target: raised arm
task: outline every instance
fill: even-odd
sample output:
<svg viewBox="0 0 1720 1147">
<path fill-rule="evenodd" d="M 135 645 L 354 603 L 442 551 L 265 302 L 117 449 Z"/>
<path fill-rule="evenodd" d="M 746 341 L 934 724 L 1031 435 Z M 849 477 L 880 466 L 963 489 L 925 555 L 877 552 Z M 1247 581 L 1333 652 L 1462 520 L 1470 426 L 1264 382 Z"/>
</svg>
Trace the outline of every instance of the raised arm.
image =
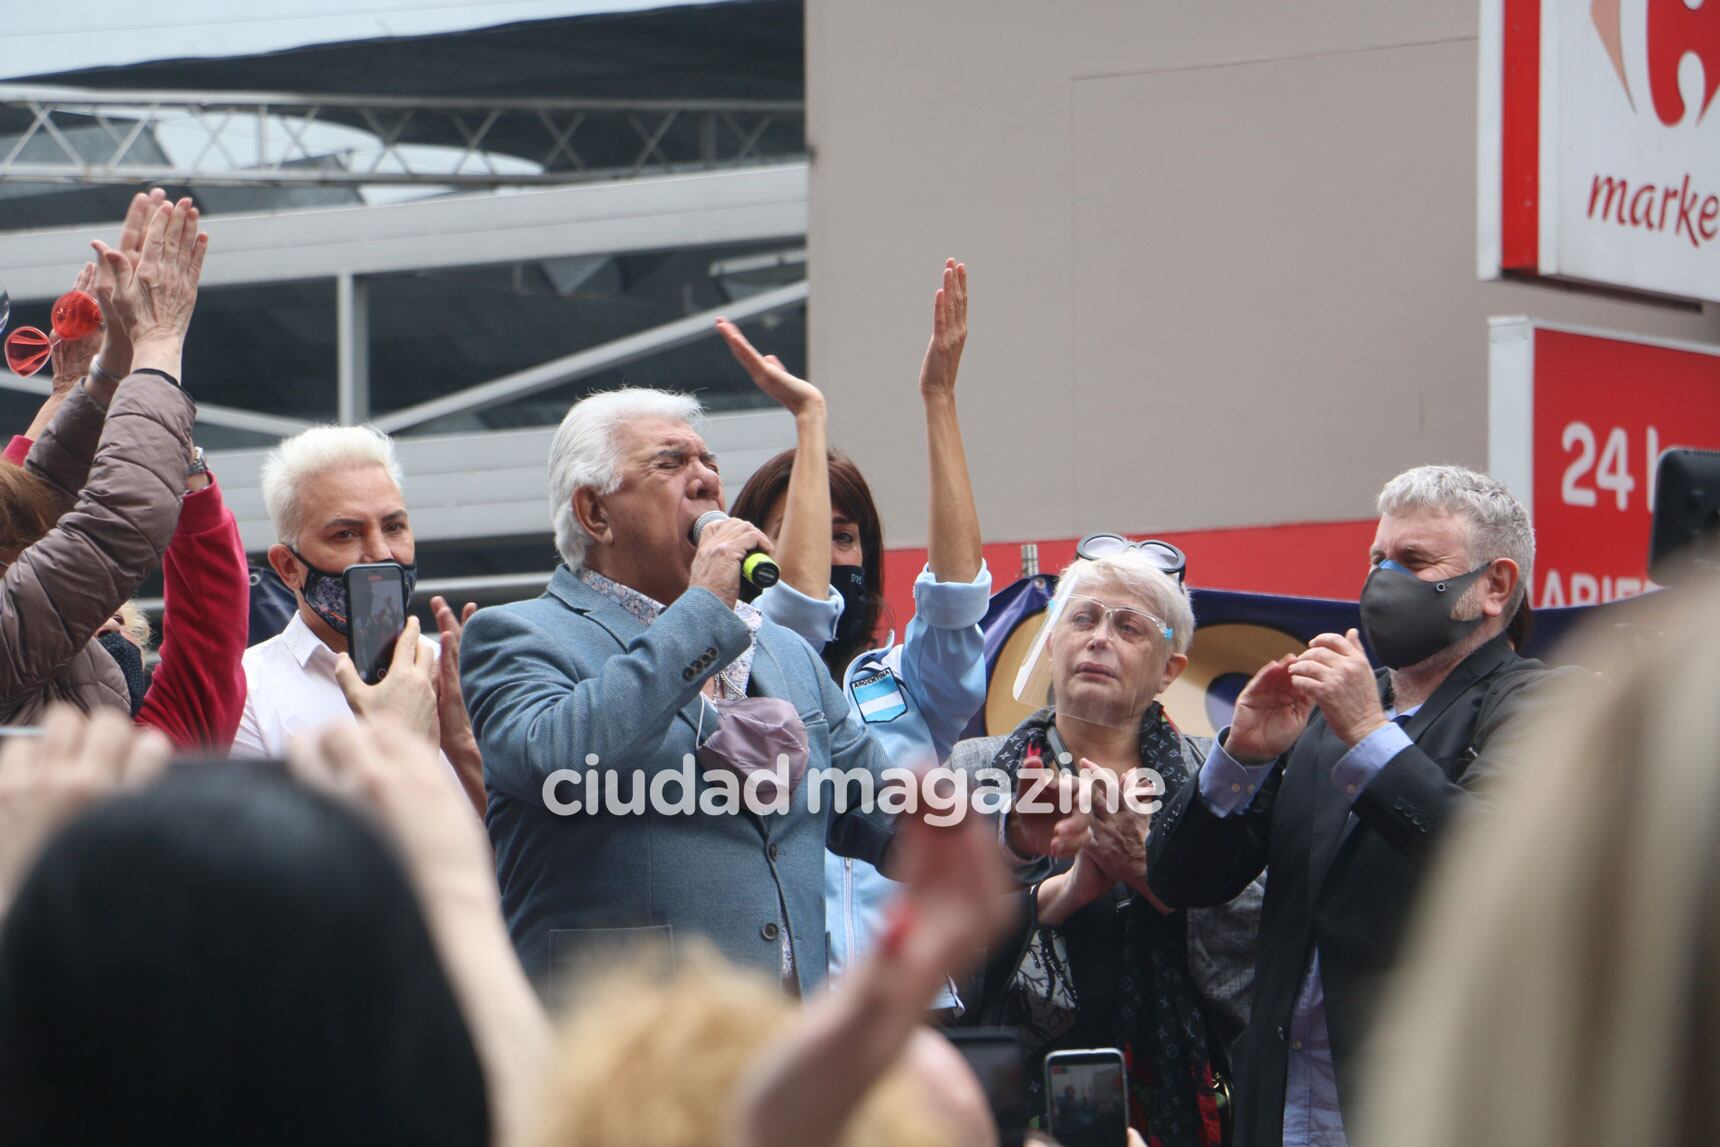
<svg viewBox="0 0 1720 1147">
<path fill-rule="evenodd" d="M 231 746 L 243 712 L 247 688 L 242 663 L 248 629 L 249 570 L 237 523 L 212 475 L 205 471 L 188 475 L 180 518 L 163 560 L 164 601 L 160 658 L 138 716 L 138 723 L 160 729 L 182 750 L 201 748 L 224 754 Z"/>
<path fill-rule="evenodd" d="M 106 253 L 123 264 L 115 282 L 97 288 L 110 322 L 124 322 L 137 348 L 136 365 L 153 371 L 135 374 L 117 394 L 102 425 L 97 398 L 88 384 L 73 391 L 27 459 L 31 472 L 64 482 L 97 431 L 100 438 L 75 502 L 42 539 L 26 548 L 0 578 L 0 704 L 11 704 L 58 674 L 159 562 L 177 521 L 193 417 L 193 404 L 176 382 L 181 342 L 192 311 L 206 243 L 189 199 L 174 207 L 161 206 L 151 220 L 140 264 L 134 268 L 117 252 Z M 54 623 L 26 625 L 26 619 Z M 153 372 L 165 370 L 175 381 Z"/>
<path fill-rule="evenodd" d="M 784 582 L 804 595 L 822 601 L 829 595 L 831 502 L 829 488 L 826 403 L 821 393 L 811 384 L 790 374 L 775 355 L 761 356 L 734 324 L 722 318 L 716 323 L 731 352 L 755 384 L 793 416 L 796 424 L 797 442 L 781 526 L 776 543 L 776 557 Z"/>
<path fill-rule="evenodd" d="M 129 332 L 123 322 L 111 321 L 105 308 L 103 328 L 77 340 L 54 339 L 51 353 L 53 389 L 22 437 L 33 441 L 41 436 L 73 389 L 87 378 L 89 389 L 103 410 L 111 403 L 118 380 L 130 372 L 132 352 Z M 165 203 L 165 192 L 159 188 L 134 195 L 123 224 L 118 250 L 133 268 L 140 258 L 151 212 Z M 72 284 L 72 289 L 87 292 L 101 300 L 101 288 L 111 290 L 113 273 L 105 263 L 87 263 Z M 73 492 L 83 484 L 81 475 L 72 486 Z M 99 370 L 92 371 L 92 364 L 100 362 Z"/>
<path fill-rule="evenodd" d="M 925 409 L 930 469 L 930 500 L 928 550 L 928 566 L 939 581 L 972 582 L 983 566 L 980 528 L 956 410 L 955 383 L 967 332 L 967 274 L 965 266 L 950 258 L 944 268 L 942 285 L 934 298 L 934 329 L 920 373 L 920 388 Z"/>
</svg>

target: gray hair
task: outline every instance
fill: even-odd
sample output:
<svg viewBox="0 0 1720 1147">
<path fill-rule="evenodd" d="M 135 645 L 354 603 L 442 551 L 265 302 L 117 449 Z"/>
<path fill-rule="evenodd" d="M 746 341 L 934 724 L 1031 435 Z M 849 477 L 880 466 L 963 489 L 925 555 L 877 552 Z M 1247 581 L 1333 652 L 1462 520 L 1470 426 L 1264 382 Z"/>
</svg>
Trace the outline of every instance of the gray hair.
<svg viewBox="0 0 1720 1147">
<path fill-rule="evenodd" d="M 1077 559 L 1064 569 L 1059 577 L 1060 584 L 1068 584 L 1073 579 L 1103 579 L 1120 583 L 1128 593 L 1140 600 L 1150 612 L 1173 630 L 1171 645 L 1173 654 L 1187 653 L 1193 640 L 1195 623 L 1191 597 L 1187 588 L 1161 569 L 1153 560 L 1139 550 L 1125 549 L 1094 559 Z"/>
<path fill-rule="evenodd" d="M 390 437 L 371 426 L 317 425 L 280 441 L 267 455 L 260 470 L 261 493 L 278 541 L 296 547 L 301 529 L 298 500 L 305 483 L 313 477 L 332 471 L 380 465 L 398 488 L 403 488 L 403 474 Z"/>
<path fill-rule="evenodd" d="M 1427 465 L 1408 470 L 1389 481 L 1378 495 L 1377 508 L 1382 517 L 1419 509 L 1443 512 L 1464 518 L 1468 526 L 1470 568 L 1501 558 L 1509 558 L 1519 567 L 1520 579 L 1506 612 L 1507 620 L 1526 595 L 1531 579 L 1535 548 L 1533 529 L 1526 509 L 1504 484 L 1485 474 L 1455 465 Z"/>
<path fill-rule="evenodd" d="M 601 494 L 611 493 L 619 487 L 621 457 L 617 431 L 631 420 L 655 418 L 696 425 L 703 416 L 702 406 L 692 395 L 646 388 L 624 388 L 591 395 L 573 405 L 560 424 L 550 445 L 548 482 L 550 507 L 556 548 L 570 570 L 579 571 L 583 566 L 590 538 L 573 511 L 572 498 L 576 490 L 589 487 Z"/>
</svg>

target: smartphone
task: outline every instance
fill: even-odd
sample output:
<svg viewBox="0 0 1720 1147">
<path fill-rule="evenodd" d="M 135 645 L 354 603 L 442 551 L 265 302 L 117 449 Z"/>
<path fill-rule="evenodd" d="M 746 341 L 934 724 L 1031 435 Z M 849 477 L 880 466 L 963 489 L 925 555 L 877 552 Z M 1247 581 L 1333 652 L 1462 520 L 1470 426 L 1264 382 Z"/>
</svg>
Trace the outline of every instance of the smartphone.
<svg viewBox="0 0 1720 1147">
<path fill-rule="evenodd" d="M 349 608 L 348 630 L 350 657 L 365 683 L 374 685 L 384 678 L 406 619 L 406 599 L 403 568 L 395 562 L 350 565 L 344 572 Z"/>
<path fill-rule="evenodd" d="M 1044 1061 L 1046 1106 L 1049 1132 L 1064 1147 L 1124 1147 L 1127 1141 L 1128 1117 L 1123 1054 L 1118 1048 L 1053 1051 Z"/>
<path fill-rule="evenodd" d="M 1022 1147 L 1030 1115 L 1027 1080 L 1028 1074 L 1023 1051 L 1015 1029 L 999 1027 L 945 1030 L 944 1034 L 963 1056 L 983 1087 L 997 1127 L 1002 1147 Z"/>
</svg>

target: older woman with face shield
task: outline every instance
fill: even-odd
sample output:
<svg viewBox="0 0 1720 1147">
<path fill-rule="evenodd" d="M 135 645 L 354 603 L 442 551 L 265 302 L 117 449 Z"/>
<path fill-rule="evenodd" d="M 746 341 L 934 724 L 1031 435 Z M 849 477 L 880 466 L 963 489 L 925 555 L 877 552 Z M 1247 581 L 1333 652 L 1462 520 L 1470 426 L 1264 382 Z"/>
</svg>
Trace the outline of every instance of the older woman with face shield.
<svg viewBox="0 0 1720 1147">
<path fill-rule="evenodd" d="M 1083 539 L 1078 560 L 1063 572 L 1046 621 L 1017 679 L 1017 699 L 1042 706 L 1006 735 L 959 743 L 950 763 L 970 771 L 991 767 L 1015 777 L 1025 768 L 1079 769 L 1096 783 L 1093 839 L 1078 855 L 1021 894 L 1024 926 L 991 953 L 982 984 L 965 989 L 980 1001 L 964 1022 L 1013 1025 L 1022 1031 L 1036 1107 L 1043 1107 L 1041 1062 L 1046 1052 L 1083 1047 L 1120 1047 L 1128 1065 L 1131 1127 L 1166 1147 L 1220 1144 L 1224 1043 L 1243 1026 L 1260 894 L 1254 887 L 1230 905 L 1197 913 L 1167 912 L 1146 890 L 1145 840 L 1155 804 L 1195 778 L 1211 741 L 1179 731 L 1157 699 L 1186 668 L 1195 623 L 1178 550 L 1162 542 L 1131 543 L 1112 534 Z M 1103 800 L 1107 789 L 1120 795 L 1114 806 Z"/>
</svg>

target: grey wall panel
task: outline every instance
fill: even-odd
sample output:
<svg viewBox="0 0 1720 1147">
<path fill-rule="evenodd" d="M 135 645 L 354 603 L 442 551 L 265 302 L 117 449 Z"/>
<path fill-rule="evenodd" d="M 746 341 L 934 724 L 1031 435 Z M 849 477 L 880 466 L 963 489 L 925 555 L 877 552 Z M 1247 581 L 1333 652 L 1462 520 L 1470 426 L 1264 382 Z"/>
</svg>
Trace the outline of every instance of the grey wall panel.
<svg viewBox="0 0 1720 1147">
<path fill-rule="evenodd" d="M 893 545 L 924 544 L 927 512 L 916 374 L 940 262 L 953 253 L 971 264 L 973 327 L 959 390 L 985 535 L 992 540 L 1074 535 L 1093 528 L 1178 529 L 1367 517 L 1378 484 L 1405 465 L 1436 460 L 1485 463 L 1487 316 L 1514 314 L 1719 343 L 1720 314 L 1475 279 L 1477 16 L 1474 3 L 1326 0 L 1294 5 L 1104 2 L 808 0 L 812 374 L 830 396 L 833 442 L 856 456 L 875 487 Z"/>
</svg>

